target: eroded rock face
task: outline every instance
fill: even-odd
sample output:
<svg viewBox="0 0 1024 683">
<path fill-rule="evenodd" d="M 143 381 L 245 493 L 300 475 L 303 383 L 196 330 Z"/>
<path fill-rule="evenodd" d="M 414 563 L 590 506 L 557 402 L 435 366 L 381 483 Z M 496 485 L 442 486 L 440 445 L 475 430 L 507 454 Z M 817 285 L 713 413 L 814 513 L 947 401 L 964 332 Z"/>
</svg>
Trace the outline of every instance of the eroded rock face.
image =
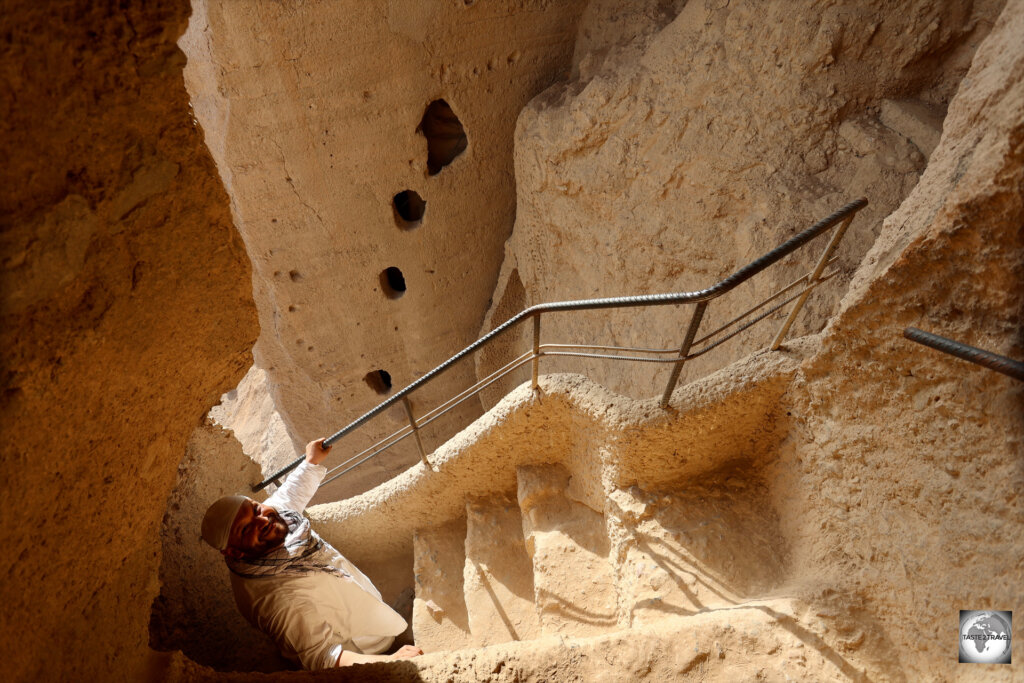
<svg viewBox="0 0 1024 683">
<path fill-rule="evenodd" d="M 475 339 L 500 267 L 502 245 L 512 229 L 515 190 L 512 175 L 512 133 L 517 115 L 528 100 L 568 72 L 578 17 L 585 3 L 521 0 L 505 3 L 468 3 L 437 0 L 407 3 L 315 2 L 295 6 L 250 2 L 202 0 L 181 46 L 190 57 L 186 78 L 194 105 L 233 201 L 234 214 L 254 265 L 254 287 L 263 329 L 255 356 L 268 375 L 271 392 L 296 445 L 330 434 L 426 372 Z M 411 441 L 353 472 L 329 492 L 334 499 L 366 489 L 418 459 Z M 467 362 L 414 397 L 413 407 L 419 414 L 474 382 L 472 362 Z M 339 453 L 353 454 L 406 423 L 405 411 L 399 406 L 340 444 Z M 451 435 L 450 425 L 437 423 L 423 433 L 429 448 Z M 462 405 L 454 422 L 457 429 L 479 414 L 479 403 L 473 400 Z"/>
<path fill-rule="evenodd" d="M 61 4 L 18 2 L 5 5 L 2 20 L 4 111 L 0 119 L 3 303 L 0 340 L 4 353 L 2 407 L 4 434 L 0 462 L 4 493 L 0 587 L 5 636 L 0 651 L 8 680 L 139 680 L 154 675 L 163 660 L 147 648 L 150 607 L 158 591 L 159 526 L 189 434 L 219 395 L 243 376 L 257 331 L 247 257 L 230 220 L 227 196 L 191 117 L 181 74 L 185 59 L 175 44 L 190 11 L 186 2 L 153 2 L 116 9 L 90 2 Z"/>
<path fill-rule="evenodd" d="M 272 671 L 290 668 L 288 662 L 281 656 L 272 640 L 246 622 L 236 607 L 230 581 L 230 574 L 221 555 L 200 539 L 199 530 L 208 505 L 221 496 L 248 493 L 248 485 L 260 478 L 260 467 L 244 456 L 234 435 L 208 420 L 194 430 L 187 444 L 185 455 L 178 468 L 178 483 L 169 499 L 161 533 L 163 550 L 160 571 L 161 594 L 154 604 L 150 630 L 152 647 L 161 650 L 181 650 L 190 658 L 221 670 L 252 671 L 261 670 Z M 266 499 L 264 494 L 252 496 L 260 501 Z"/>
<path fill-rule="evenodd" d="M 807 490 L 807 498 L 778 499 L 783 527 L 796 542 L 794 562 L 825 581 L 869 597 L 873 610 L 885 625 L 911 680 L 951 677 L 952 632 L 960 609 L 994 609 L 1024 601 L 1024 551 L 1021 453 L 1024 446 L 1024 392 L 1020 382 L 910 342 L 902 337 L 905 326 L 914 326 L 1018 359 L 1024 357 L 1020 333 L 1024 310 L 1020 294 L 1024 286 L 1024 60 L 1024 4 L 1010 2 L 979 51 L 946 117 L 943 135 L 917 188 L 885 222 L 881 234 L 856 275 L 840 315 L 826 331 L 825 352 L 806 365 L 799 390 L 794 392 L 794 415 L 799 415 L 778 466 L 777 491 Z M 911 634 L 901 625 L 917 623 Z"/>
<path fill-rule="evenodd" d="M 275 406 L 267 384 L 266 372 L 253 365 L 236 388 L 226 393 L 219 404 L 210 411 L 210 416 L 214 422 L 230 432 L 240 445 L 246 460 L 256 463 L 259 467 L 253 479 L 245 483 L 249 485 L 255 484 L 293 461 L 299 454 L 287 432 L 286 426 Z M 216 455 L 210 455 L 211 459 L 217 459 Z"/>
<path fill-rule="evenodd" d="M 945 108 L 1002 3 L 865 2 L 787 3 L 739 2 L 631 3 L 597 0 L 589 6 L 578 37 L 573 80 L 554 86 L 525 107 L 516 130 L 517 218 L 485 330 L 493 329 L 521 307 L 546 301 L 704 289 L 857 196 L 870 199 L 840 247 L 838 267 L 847 274 L 813 294 L 791 335 L 820 329 L 885 218 L 915 186 Z M 547 316 L 542 326 L 543 342 L 612 344 L 670 349 L 680 346 L 692 307 L 677 311 L 662 309 Z M 810 270 L 824 245 L 823 240 L 710 306 L 701 330 L 709 331 Z M 644 398 L 661 392 L 668 373 L 657 366 L 546 358 L 544 371 L 580 370 L 614 390 Z M 768 343 L 779 326 L 777 317 L 685 367 L 682 381 L 703 375 Z M 496 353 L 478 364 L 481 377 L 515 357 Z"/>
</svg>

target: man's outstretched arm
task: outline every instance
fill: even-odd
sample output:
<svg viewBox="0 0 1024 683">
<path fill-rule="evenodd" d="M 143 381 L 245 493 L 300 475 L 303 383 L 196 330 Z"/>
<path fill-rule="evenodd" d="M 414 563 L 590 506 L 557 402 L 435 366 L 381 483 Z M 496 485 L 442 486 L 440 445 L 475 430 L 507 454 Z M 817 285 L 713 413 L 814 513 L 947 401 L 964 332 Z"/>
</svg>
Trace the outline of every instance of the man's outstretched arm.
<svg viewBox="0 0 1024 683">
<path fill-rule="evenodd" d="M 316 492 L 317 488 L 326 474 L 326 470 L 321 464 L 328 454 L 330 449 L 323 449 L 323 439 L 318 439 L 308 443 L 305 450 L 305 461 L 289 474 L 278 490 L 267 499 L 264 504 L 277 510 L 291 510 L 301 513 Z"/>
</svg>

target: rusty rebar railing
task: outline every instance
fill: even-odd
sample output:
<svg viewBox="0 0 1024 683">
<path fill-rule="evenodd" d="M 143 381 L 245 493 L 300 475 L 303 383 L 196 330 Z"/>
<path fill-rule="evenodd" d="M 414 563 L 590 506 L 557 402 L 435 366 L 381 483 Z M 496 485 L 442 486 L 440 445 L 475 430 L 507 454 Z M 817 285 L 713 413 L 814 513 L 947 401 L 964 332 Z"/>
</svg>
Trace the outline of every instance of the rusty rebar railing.
<svg viewBox="0 0 1024 683">
<path fill-rule="evenodd" d="M 709 288 L 699 291 L 546 303 L 529 307 L 482 337 L 324 440 L 325 446 L 331 446 L 398 402 L 403 402 L 409 424 L 331 469 L 321 487 L 412 435 L 416 440 L 421 460 L 429 468 L 430 463 L 419 432 L 435 420 L 513 371 L 530 362 L 533 388 L 538 388 L 540 358 L 544 356 L 596 358 L 672 364 L 669 380 L 662 393 L 661 406 L 667 406 L 686 362 L 702 355 L 795 301 L 794 306 L 769 347 L 774 351 L 782 343 L 811 290 L 835 276 L 838 271 L 825 274 L 825 269 L 837 261 L 834 252 L 854 217 L 869 202 L 862 198 L 848 204 Z M 695 306 L 682 343 L 678 348 L 668 349 L 571 344 L 541 344 L 541 318 L 545 313 L 670 305 L 691 304 Z M 414 418 L 409 395 L 460 361 L 528 319 L 533 321 L 532 348 L 431 411 Z M 697 334 L 710 301 L 728 292 L 837 225 L 837 229 L 811 272 L 789 284 L 715 330 L 697 339 Z M 256 492 L 275 482 L 302 462 L 302 456 L 251 488 Z M 786 294 L 790 296 L 716 341 L 712 339 Z"/>
</svg>

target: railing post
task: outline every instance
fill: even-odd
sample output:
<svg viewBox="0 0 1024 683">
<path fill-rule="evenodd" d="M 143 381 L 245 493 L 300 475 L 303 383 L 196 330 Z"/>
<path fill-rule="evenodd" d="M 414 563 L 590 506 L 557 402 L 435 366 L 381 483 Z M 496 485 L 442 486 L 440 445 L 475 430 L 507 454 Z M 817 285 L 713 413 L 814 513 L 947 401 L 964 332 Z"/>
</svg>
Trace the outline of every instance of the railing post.
<svg viewBox="0 0 1024 683">
<path fill-rule="evenodd" d="M 683 366 L 687 359 L 689 351 L 704 314 L 707 307 L 707 301 L 702 301 L 696 305 L 693 315 L 683 343 L 680 349 L 680 358 L 674 365 L 667 385 L 661 400 L 661 407 L 667 407 L 672 393 L 676 385 Z"/>
<path fill-rule="evenodd" d="M 418 427 L 415 420 L 410 403 L 407 397 L 403 396 L 402 401 L 404 407 L 412 429 L 413 431 L 422 462 L 428 469 L 432 469 L 426 455 L 424 447 L 422 443 Z"/>
<path fill-rule="evenodd" d="M 541 315 L 538 311 L 533 318 L 533 349 L 532 372 L 532 388 L 535 390 L 539 389 L 539 384 L 538 380 L 539 376 L 540 340 L 540 319 Z"/>
<path fill-rule="evenodd" d="M 795 303 L 788 316 L 770 346 L 770 350 L 777 350 L 787 334 L 795 319 L 814 287 L 836 248 L 843 237 L 855 214 L 851 214 L 842 222 L 833 235 L 817 263 L 808 281 L 808 287 Z"/>
</svg>

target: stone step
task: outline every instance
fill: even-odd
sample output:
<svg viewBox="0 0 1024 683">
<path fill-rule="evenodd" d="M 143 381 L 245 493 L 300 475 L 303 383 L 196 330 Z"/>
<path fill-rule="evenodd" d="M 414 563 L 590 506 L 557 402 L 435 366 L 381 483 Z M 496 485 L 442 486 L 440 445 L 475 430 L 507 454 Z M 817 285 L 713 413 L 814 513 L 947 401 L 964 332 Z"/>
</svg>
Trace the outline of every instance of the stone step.
<svg viewBox="0 0 1024 683">
<path fill-rule="evenodd" d="M 535 604 L 544 636 L 558 634 L 581 637 L 610 632 L 617 628 L 617 604 L 614 573 L 609 561 L 609 542 L 603 514 L 568 496 L 570 475 L 562 465 L 537 465 L 517 468 L 519 505 L 522 512 L 522 527 L 527 551 L 532 561 Z"/>
<path fill-rule="evenodd" d="M 416 595 L 413 607 L 413 631 L 416 643 L 428 651 L 453 650 L 477 646 L 481 643 L 471 635 L 464 591 L 463 573 L 465 562 L 466 519 L 464 517 L 433 528 L 417 530 L 413 538 L 415 588 Z"/>
<path fill-rule="evenodd" d="M 686 617 L 667 617 L 655 624 L 589 637 L 545 636 L 527 643 L 504 643 L 452 656 L 440 651 L 414 659 L 416 681 L 585 681 L 589 683 L 618 683 L 622 681 L 696 681 L 719 682 L 746 681 L 897 681 L 905 679 L 895 664 L 900 657 L 886 641 L 842 612 L 822 618 L 816 606 L 795 600 L 778 598 L 751 601 Z M 408 672 L 397 672 L 385 680 L 408 681 Z"/>
<path fill-rule="evenodd" d="M 725 607 L 768 592 L 783 580 L 785 547 L 775 516 L 763 490 L 757 482 L 734 476 L 725 476 L 720 480 L 665 493 L 647 493 L 637 487 L 615 490 L 609 497 L 609 527 L 619 600 L 619 610 L 628 626 L 650 624 L 671 615 L 687 616 L 710 609 Z"/>
<path fill-rule="evenodd" d="M 470 633 L 480 643 L 485 645 L 516 640 L 528 640 L 540 636 L 540 626 L 534 604 L 533 568 L 525 547 L 520 510 L 516 502 L 508 498 L 470 500 L 466 505 L 465 561 L 463 574 L 464 592 Z"/>
</svg>

